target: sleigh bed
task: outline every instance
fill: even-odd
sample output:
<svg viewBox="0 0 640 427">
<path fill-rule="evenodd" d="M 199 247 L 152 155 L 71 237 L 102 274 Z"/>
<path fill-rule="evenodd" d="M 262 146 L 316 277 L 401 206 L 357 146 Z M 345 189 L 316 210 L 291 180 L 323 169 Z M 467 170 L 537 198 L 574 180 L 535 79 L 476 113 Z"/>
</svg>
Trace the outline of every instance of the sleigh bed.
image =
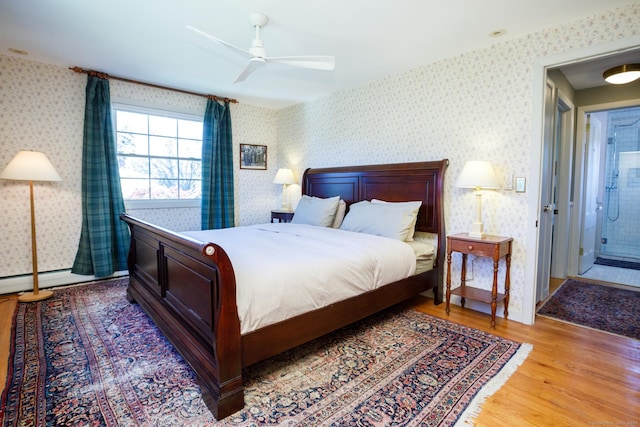
<svg viewBox="0 0 640 427">
<path fill-rule="evenodd" d="M 428 233 L 433 239 L 434 253 L 433 268 L 366 292 L 242 334 L 236 298 L 236 273 L 227 252 L 215 242 L 203 241 L 158 227 L 124 214 L 120 218 L 127 223 L 132 234 L 128 263 L 130 282 L 127 293 L 130 301 L 139 304 L 195 371 L 207 406 L 217 419 L 222 419 L 244 407 L 242 372 L 243 368 L 297 346 L 382 310 L 427 290 L 433 290 L 435 304 L 442 303 L 445 238 L 442 195 L 444 174 L 448 163 L 447 159 L 439 161 L 365 166 L 307 169 L 303 175 L 302 194 L 322 198 L 339 197 L 346 202 L 347 212 L 352 204 L 365 200 L 379 199 L 391 202 L 422 201 L 415 226 L 416 233 Z M 264 253 L 263 257 L 277 257 L 278 253 Z"/>
</svg>

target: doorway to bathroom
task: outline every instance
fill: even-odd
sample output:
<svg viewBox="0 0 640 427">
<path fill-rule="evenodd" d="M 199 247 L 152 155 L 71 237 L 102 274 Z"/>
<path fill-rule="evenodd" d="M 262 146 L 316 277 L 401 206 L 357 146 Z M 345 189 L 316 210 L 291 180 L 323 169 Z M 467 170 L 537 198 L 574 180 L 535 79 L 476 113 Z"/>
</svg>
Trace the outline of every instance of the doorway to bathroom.
<svg viewBox="0 0 640 427">
<path fill-rule="evenodd" d="M 577 127 L 584 132 L 586 141 L 584 161 L 584 169 L 583 217 L 580 242 L 580 256 L 578 266 L 578 275 L 582 277 L 640 286 L 639 272 L 633 269 L 640 268 L 640 223 L 638 219 L 640 206 L 640 105 L 625 105 L 627 106 L 602 109 L 593 109 L 585 113 L 584 126 Z"/>
</svg>

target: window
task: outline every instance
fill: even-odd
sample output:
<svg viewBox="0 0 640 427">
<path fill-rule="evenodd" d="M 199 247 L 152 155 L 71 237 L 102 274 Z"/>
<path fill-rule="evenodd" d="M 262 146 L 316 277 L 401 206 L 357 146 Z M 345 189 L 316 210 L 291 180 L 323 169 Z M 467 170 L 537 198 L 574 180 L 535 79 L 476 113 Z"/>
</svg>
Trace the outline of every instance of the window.
<svg viewBox="0 0 640 427">
<path fill-rule="evenodd" d="M 201 196 L 202 118 L 182 114 L 129 106 L 114 105 L 117 155 L 123 197 L 128 207 L 198 206 Z"/>
</svg>

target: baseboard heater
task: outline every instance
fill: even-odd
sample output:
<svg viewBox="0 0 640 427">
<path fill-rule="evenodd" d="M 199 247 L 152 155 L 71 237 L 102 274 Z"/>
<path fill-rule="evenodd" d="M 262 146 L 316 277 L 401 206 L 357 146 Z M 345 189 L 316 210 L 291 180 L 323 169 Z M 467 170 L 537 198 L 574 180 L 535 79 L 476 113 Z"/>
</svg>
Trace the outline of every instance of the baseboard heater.
<svg viewBox="0 0 640 427">
<path fill-rule="evenodd" d="M 38 284 L 41 289 L 68 285 L 99 280 L 94 275 L 80 275 L 71 273 L 71 269 L 67 270 L 62 270 L 47 272 L 41 272 L 38 276 Z M 26 291 L 31 291 L 33 288 L 33 278 L 30 273 L 25 275 L 15 276 L 0 278 L 0 294 L 16 293 Z M 100 279 L 123 276 L 128 274 L 128 270 L 117 272 L 107 277 L 101 277 Z"/>
</svg>

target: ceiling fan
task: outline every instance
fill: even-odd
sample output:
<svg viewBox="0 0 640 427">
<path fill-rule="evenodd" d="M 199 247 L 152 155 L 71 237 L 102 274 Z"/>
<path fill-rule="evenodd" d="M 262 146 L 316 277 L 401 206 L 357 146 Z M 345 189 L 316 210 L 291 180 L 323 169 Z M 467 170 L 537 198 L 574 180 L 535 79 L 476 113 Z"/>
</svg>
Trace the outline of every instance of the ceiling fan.
<svg viewBox="0 0 640 427">
<path fill-rule="evenodd" d="M 268 21 L 268 17 L 260 13 L 249 13 L 249 20 L 252 26 L 255 27 L 255 38 L 252 42 L 251 47 L 248 51 L 237 47 L 192 26 L 187 26 L 187 28 L 201 35 L 226 47 L 236 53 L 248 59 L 248 63 L 233 83 L 238 83 L 243 81 L 258 68 L 270 63 L 276 63 L 290 66 L 323 70 L 333 70 L 335 67 L 335 58 L 332 56 L 297 56 L 267 57 L 260 35 L 260 29 L 266 25 Z"/>
</svg>

